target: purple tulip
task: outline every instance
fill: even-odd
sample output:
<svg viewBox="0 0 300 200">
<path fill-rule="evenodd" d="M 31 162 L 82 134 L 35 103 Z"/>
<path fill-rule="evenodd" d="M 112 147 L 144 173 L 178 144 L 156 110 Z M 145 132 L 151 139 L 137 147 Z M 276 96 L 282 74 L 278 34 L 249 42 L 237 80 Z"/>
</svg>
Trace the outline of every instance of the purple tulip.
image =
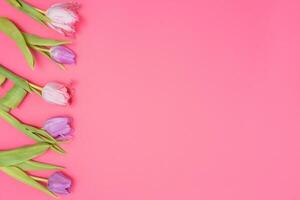
<svg viewBox="0 0 300 200">
<path fill-rule="evenodd" d="M 71 132 L 72 134 L 72 128 L 70 124 L 72 120 L 68 117 L 55 117 L 48 119 L 45 123 L 43 129 L 49 133 L 52 137 L 59 141 L 65 141 L 71 139 L 72 137 Z"/>
<path fill-rule="evenodd" d="M 69 194 L 71 189 L 72 183 L 71 179 L 67 177 L 61 172 L 55 172 L 55 173 L 51 175 L 48 179 L 48 189 L 52 192 L 58 194 Z"/>
<path fill-rule="evenodd" d="M 52 59 L 61 64 L 75 64 L 76 62 L 76 56 L 74 52 L 68 48 L 64 46 L 55 46 L 50 48 L 50 55 Z"/>
</svg>

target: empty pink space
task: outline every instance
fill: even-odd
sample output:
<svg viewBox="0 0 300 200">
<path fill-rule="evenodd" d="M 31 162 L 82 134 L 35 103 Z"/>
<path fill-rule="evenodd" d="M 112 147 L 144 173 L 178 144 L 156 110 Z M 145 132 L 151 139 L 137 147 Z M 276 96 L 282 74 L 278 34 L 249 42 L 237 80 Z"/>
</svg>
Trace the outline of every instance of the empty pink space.
<svg viewBox="0 0 300 200">
<path fill-rule="evenodd" d="M 229 0 L 159 0 L 145 1 L 129 0 L 125 1 L 115 0 L 109 1 L 77 0 L 82 6 L 80 10 L 82 18 L 77 36 L 70 47 L 77 52 L 79 64 L 67 67 L 66 73 L 39 55 L 35 72 L 30 70 L 16 45 L 1 33 L 0 38 L 0 62 L 19 74 L 40 84 L 55 80 L 68 84 L 73 88 L 75 97 L 72 106 L 64 108 L 46 104 L 38 96 L 31 95 L 14 114 L 28 123 L 41 127 L 46 118 L 68 114 L 74 118 L 75 139 L 64 146 L 68 154 L 61 156 L 50 152 L 39 160 L 66 166 L 66 173 L 74 178 L 75 183 L 72 194 L 60 199 L 81 200 L 219 200 L 300 200 L 300 135 L 300 77 L 300 25 L 300 2 L 296 0 L 257 0 L 251 1 Z M 0 173 L 0 200 L 51 200 L 47 196 Z M 58 39 L 64 38 L 54 32 L 0 1 L 0 16 L 10 16 L 24 31 Z M 0 149 L 12 148 L 33 142 L 0 119 Z M 27 0 L 32 4 L 45 9 L 59 0 Z"/>
</svg>

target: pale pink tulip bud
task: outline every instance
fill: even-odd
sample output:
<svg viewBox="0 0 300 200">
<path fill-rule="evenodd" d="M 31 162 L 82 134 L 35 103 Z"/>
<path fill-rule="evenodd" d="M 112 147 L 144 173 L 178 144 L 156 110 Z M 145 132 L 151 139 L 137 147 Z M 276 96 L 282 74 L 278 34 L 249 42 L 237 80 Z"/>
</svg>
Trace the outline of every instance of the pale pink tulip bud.
<svg viewBox="0 0 300 200">
<path fill-rule="evenodd" d="M 46 16 L 51 20 L 48 24 L 50 27 L 63 34 L 67 36 L 72 36 L 75 32 L 75 24 L 79 21 L 79 17 L 77 11 L 79 7 L 78 3 L 70 2 L 68 3 L 61 3 L 52 5 L 46 12 Z"/>
<path fill-rule="evenodd" d="M 57 83 L 53 82 L 49 82 L 51 83 L 46 84 L 42 90 L 42 95 L 43 99 L 49 103 L 58 105 L 65 106 L 69 104 L 70 96 L 68 92 L 68 90 L 64 85 Z"/>
</svg>

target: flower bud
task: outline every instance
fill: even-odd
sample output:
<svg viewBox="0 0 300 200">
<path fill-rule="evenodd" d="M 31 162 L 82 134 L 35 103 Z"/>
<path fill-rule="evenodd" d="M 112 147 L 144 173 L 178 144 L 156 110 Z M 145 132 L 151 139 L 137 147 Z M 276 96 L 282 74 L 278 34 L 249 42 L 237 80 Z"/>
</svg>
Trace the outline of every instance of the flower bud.
<svg viewBox="0 0 300 200">
<path fill-rule="evenodd" d="M 73 35 L 75 32 L 75 24 L 79 21 L 79 17 L 77 13 L 79 6 L 78 4 L 73 2 L 68 2 L 70 3 L 61 3 L 52 5 L 46 12 L 46 16 L 50 19 L 49 26 L 59 32 L 66 35 L 67 36 Z"/>
<path fill-rule="evenodd" d="M 51 83 L 46 84 L 42 90 L 42 95 L 43 99 L 49 103 L 58 105 L 65 106 L 69 104 L 70 96 L 67 89 L 64 85 L 57 83 L 53 82 L 49 82 Z"/>
<path fill-rule="evenodd" d="M 74 52 L 70 49 L 64 46 L 55 46 L 50 48 L 50 55 L 52 59 L 61 64 L 75 64 L 76 62 L 75 57 L 76 59 L 76 56 Z"/>
<path fill-rule="evenodd" d="M 64 175 L 62 172 L 55 172 L 55 173 L 51 175 L 48 179 L 48 189 L 52 192 L 56 194 L 69 194 L 72 184 L 72 180 Z"/>
<path fill-rule="evenodd" d="M 45 123 L 43 129 L 49 133 L 52 137 L 59 141 L 65 141 L 71 139 L 72 137 L 71 132 L 72 134 L 72 129 L 70 124 L 71 122 L 71 118 L 67 117 L 55 117 L 48 119 Z"/>
</svg>

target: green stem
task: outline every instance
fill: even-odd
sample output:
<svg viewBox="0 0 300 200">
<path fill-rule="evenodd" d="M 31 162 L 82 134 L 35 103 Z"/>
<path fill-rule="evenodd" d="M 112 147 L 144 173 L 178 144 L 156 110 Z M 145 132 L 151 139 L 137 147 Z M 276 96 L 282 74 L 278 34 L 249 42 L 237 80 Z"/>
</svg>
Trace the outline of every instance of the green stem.
<svg viewBox="0 0 300 200">
<path fill-rule="evenodd" d="M 43 89 L 42 87 L 32 83 L 29 83 L 30 86 L 35 89 L 41 92 Z"/>
<path fill-rule="evenodd" d="M 41 14 L 46 15 L 46 11 L 40 9 L 35 7 L 34 9 L 41 13 Z"/>
<path fill-rule="evenodd" d="M 40 47 L 39 46 L 31 45 L 30 46 L 30 47 L 38 51 L 40 51 L 44 52 L 49 53 L 49 49 Z"/>
<path fill-rule="evenodd" d="M 48 179 L 40 177 L 30 175 L 32 176 L 30 177 L 37 181 L 48 183 Z"/>
</svg>

